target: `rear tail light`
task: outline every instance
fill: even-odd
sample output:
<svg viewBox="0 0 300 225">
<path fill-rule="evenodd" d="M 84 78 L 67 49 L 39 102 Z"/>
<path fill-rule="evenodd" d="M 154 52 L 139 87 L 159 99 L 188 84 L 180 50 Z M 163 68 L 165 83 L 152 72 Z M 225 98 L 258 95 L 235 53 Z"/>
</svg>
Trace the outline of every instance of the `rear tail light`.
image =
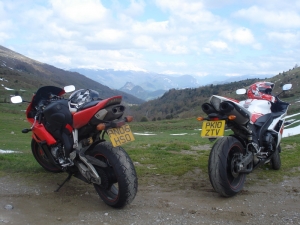
<svg viewBox="0 0 300 225">
<path fill-rule="evenodd" d="M 202 117 L 198 117 L 197 120 L 199 121 L 203 121 L 205 119 Z"/>
<path fill-rule="evenodd" d="M 235 120 L 236 118 L 236 116 L 234 115 L 229 115 L 228 118 L 230 120 Z"/>
<path fill-rule="evenodd" d="M 99 130 L 105 130 L 106 126 L 104 123 L 101 123 L 97 125 L 97 130 L 101 131 Z"/>
</svg>

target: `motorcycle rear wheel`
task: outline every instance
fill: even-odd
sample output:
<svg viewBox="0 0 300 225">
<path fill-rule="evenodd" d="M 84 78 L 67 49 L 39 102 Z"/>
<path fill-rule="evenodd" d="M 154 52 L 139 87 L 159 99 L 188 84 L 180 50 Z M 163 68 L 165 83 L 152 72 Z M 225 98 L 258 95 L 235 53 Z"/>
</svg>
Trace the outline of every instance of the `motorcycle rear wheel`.
<svg viewBox="0 0 300 225">
<path fill-rule="evenodd" d="M 236 154 L 243 154 L 245 150 L 241 143 L 236 138 L 231 136 L 227 136 L 220 139 L 213 145 L 209 158 L 209 162 L 208 167 L 209 177 L 211 184 L 216 192 L 225 197 L 230 197 L 235 195 L 240 192 L 244 185 L 246 177 L 246 174 L 241 174 L 236 171 L 236 166 L 237 158 Z"/>
<path fill-rule="evenodd" d="M 137 175 L 132 161 L 126 152 L 122 147 L 114 147 L 108 142 L 103 142 L 95 146 L 91 151 L 90 150 L 87 154 L 97 159 L 102 161 L 109 166 L 105 168 L 94 165 L 99 175 L 100 175 L 102 184 L 100 185 L 94 184 L 94 187 L 100 197 L 106 204 L 115 208 L 121 208 L 128 204 L 132 202 L 136 195 L 138 186 Z"/>
<path fill-rule="evenodd" d="M 57 173 L 61 172 L 63 171 L 59 168 L 53 165 L 48 158 L 44 152 L 44 151 L 34 139 L 32 139 L 31 146 L 32 152 L 37 162 L 46 170 L 50 172 Z"/>
</svg>

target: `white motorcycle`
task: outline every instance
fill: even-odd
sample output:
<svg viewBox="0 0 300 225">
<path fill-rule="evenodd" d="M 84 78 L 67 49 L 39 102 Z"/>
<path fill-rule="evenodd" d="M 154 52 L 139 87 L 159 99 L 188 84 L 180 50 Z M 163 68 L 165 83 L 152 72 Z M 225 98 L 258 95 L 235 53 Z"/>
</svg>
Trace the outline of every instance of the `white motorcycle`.
<svg viewBox="0 0 300 225">
<path fill-rule="evenodd" d="M 270 162 L 272 169 L 279 170 L 281 166 L 280 154 L 281 150 L 280 144 L 283 132 L 285 120 L 289 104 L 280 100 L 278 97 L 283 92 L 291 89 L 292 84 L 285 84 L 282 89 L 283 90 L 279 95 L 275 96 L 275 103 L 266 100 L 248 99 L 242 101 L 215 95 L 211 96 L 208 103 L 202 104 L 202 110 L 207 114 L 207 118 L 199 117 L 198 120 L 203 121 L 201 135 L 202 137 L 206 137 L 213 141 L 218 138 L 210 153 L 208 167 L 209 179 L 214 190 L 223 196 L 230 197 L 240 192 L 244 185 L 247 173 L 248 174 L 261 165 Z M 228 136 L 224 136 L 225 129 L 229 129 L 233 132 Z M 236 94 L 245 94 L 247 89 L 239 89 Z"/>
</svg>

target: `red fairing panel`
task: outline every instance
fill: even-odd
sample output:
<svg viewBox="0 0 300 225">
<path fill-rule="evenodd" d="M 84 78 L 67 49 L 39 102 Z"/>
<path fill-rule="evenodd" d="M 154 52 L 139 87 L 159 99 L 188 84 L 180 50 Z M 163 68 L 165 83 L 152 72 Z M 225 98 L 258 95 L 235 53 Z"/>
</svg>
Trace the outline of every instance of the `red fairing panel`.
<svg viewBox="0 0 300 225">
<path fill-rule="evenodd" d="M 51 145 L 56 144 L 56 140 L 53 137 L 45 128 L 42 124 L 38 124 L 38 122 L 33 128 L 32 130 L 33 132 L 32 136 L 37 142 L 46 141 L 48 145 Z"/>
<path fill-rule="evenodd" d="M 258 118 L 264 115 L 260 113 L 253 113 L 251 116 L 251 122 L 254 123 L 255 123 Z"/>
<path fill-rule="evenodd" d="M 228 99 L 234 102 L 239 103 L 239 101 L 235 99 L 226 97 Z"/>
<path fill-rule="evenodd" d="M 102 109 L 109 104 L 108 103 L 114 99 L 118 98 L 118 99 L 123 97 L 119 96 L 115 96 L 101 101 L 96 105 L 90 108 L 88 108 L 78 112 L 75 112 L 73 115 L 73 127 L 76 129 L 78 129 L 82 127 L 87 124 L 96 113 L 101 109 Z"/>
</svg>

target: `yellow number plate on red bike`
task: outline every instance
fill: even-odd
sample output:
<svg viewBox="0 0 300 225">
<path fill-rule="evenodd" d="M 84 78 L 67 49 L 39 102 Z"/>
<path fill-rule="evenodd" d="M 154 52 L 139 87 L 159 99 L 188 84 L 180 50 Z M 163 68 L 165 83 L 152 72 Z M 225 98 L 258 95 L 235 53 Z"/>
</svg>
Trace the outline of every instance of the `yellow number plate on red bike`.
<svg viewBox="0 0 300 225">
<path fill-rule="evenodd" d="M 225 124 L 225 120 L 220 120 L 216 121 L 203 121 L 201 135 L 203 137 L 211 138 L 224 136 Z"/>
<path fill-rule="evenodd" d="M 107 130 L 107 132 L 111 141 L 111 142 L 114 147 L 119 146 L 128 142 L 134 141 L 135 140 L 132 132 L 131 131 L 130 126 L 127 124 L 124 125 L 118 128 L 112 128 Z"/>
</svg>

